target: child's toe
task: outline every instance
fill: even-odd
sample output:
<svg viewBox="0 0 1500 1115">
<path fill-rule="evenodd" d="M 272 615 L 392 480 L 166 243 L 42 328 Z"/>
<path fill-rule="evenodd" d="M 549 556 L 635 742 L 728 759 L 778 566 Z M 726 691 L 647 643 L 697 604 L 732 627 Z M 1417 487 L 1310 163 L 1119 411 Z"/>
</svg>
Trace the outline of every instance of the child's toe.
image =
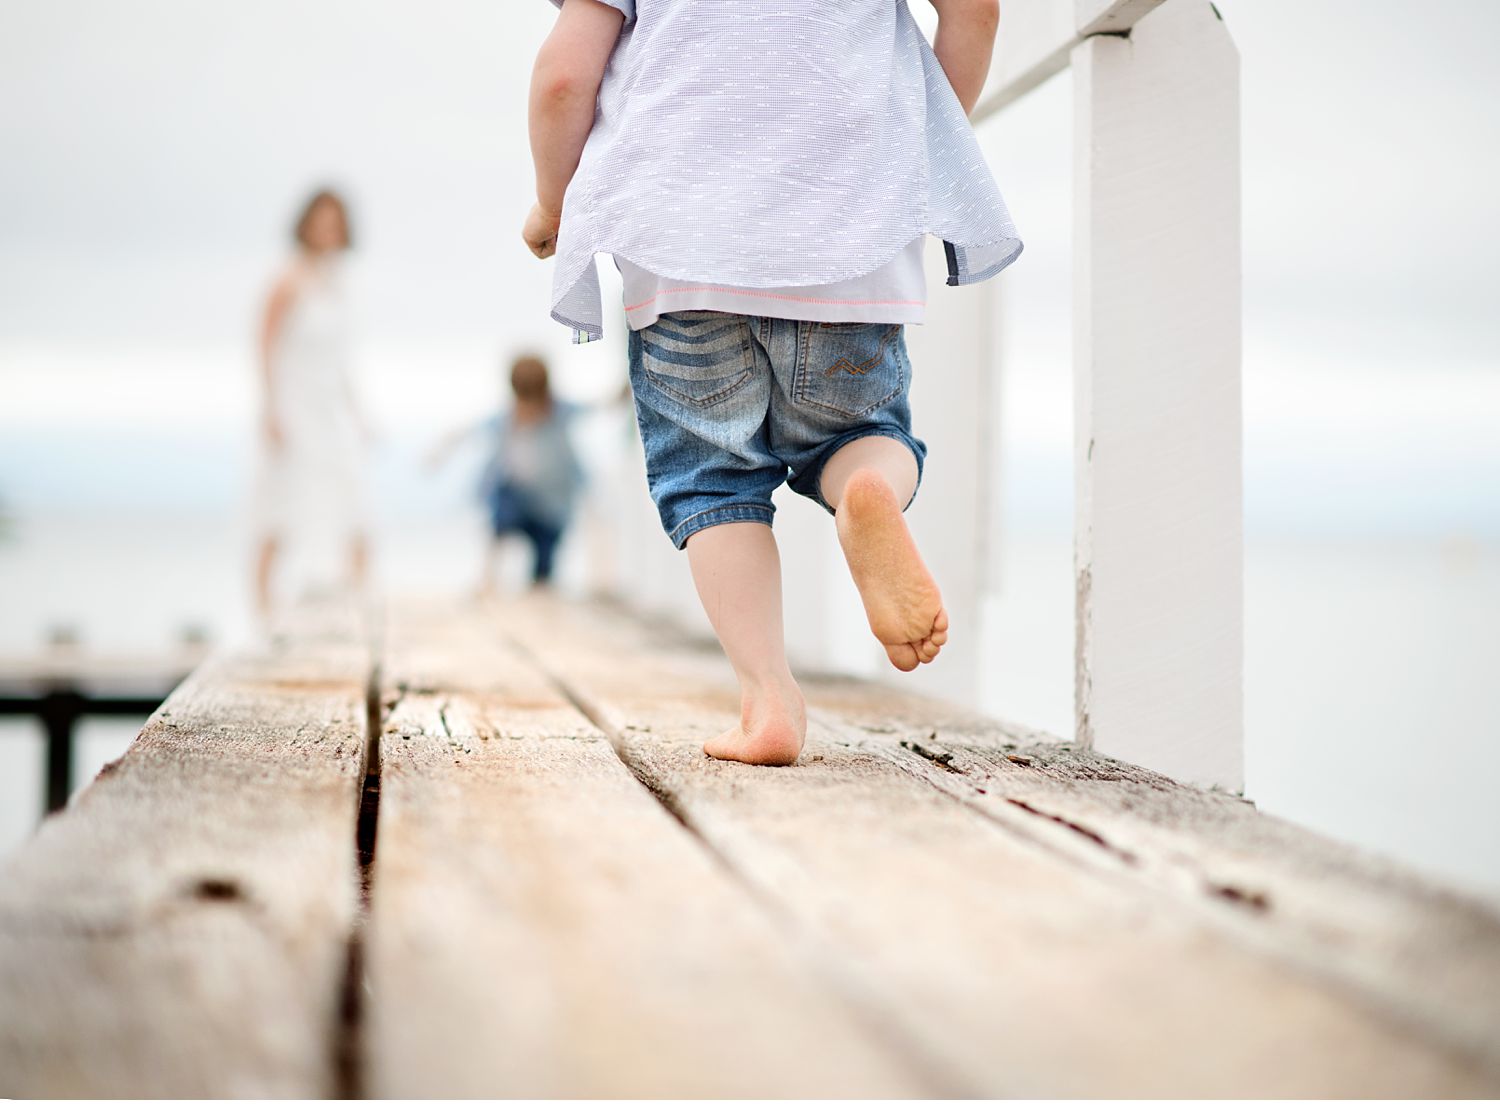
<svg viewBox="0 0 1500 1115">
<path fill-rule="evenodd" d="M 916 668 L 921 661 L 915 649 L 909 644 L 887 644 L 885 648 L 889 659 L 897 669 L 908 672 Z"/>
</svg>

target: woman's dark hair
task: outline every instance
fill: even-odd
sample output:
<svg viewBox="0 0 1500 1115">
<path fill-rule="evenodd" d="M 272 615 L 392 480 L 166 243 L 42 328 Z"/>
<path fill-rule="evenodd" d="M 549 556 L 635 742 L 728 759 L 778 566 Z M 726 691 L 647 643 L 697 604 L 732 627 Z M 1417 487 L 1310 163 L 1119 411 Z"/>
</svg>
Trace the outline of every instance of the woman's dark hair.
<svg viewBox="0 0 1500 1115">
<path fill-rule="evenodd" d="M 533 354 L 525 354 L 516 358 L 512 363 L 510 373 L 510 383 L 515 396 L 518 401 L 550 405 L 552 398 L 550 390 L 548 369 L 546 364 L 540 357 Z"/>
<path fill-rule="evenodd" d="M 321 205 L 329 204 L 335 207 L 338 213 L 342 230 L 341 247 L 348 250 L 352 245 L 352 235 L 347 207 L 343 199 L 337 192 L 325 188 L 315 192 L 304 205 L 294 226 L 294 239 L 301 247 L 310 248 L 307 238 L 309 225 L 315 212 Z"/>
</svg>

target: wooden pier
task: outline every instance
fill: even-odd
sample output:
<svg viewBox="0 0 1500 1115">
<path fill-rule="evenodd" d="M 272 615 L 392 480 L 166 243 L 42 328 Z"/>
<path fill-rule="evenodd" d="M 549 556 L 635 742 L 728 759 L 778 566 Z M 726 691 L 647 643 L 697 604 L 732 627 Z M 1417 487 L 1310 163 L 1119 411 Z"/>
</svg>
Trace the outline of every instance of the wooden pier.
<svg viewBox="0 0 1500 1115">
<path fill-rule="evenodd" d="M 1215 794 L 906 692 L 830 676 L 810 680 L 811 743 L 796 767 L 763 770 L 707 760 L 698 745 L 736 715 L 733 681 L 716 650 L 610 608 L 532 596 L 487 609 L 409 603 L 368 618 L 345 604 L 310 606 L 265 647 L 208 661 L 150 719 L 132 750 L 0 869 L 0 1096 L 1494 1096 L 1500 1093 L 1500 917 L 1492 908 Z"/>
</svg>

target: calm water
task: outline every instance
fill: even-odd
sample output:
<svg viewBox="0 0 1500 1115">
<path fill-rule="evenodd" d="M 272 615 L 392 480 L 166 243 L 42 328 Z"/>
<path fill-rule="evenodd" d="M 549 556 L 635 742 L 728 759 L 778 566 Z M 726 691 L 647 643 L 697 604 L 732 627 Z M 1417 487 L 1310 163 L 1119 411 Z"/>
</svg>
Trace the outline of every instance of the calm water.
<svg viewBox="0 0 1500 1115">
<path fill-rule="evenodd" d="M 1492 788 L 1500 782 L 1500 722 L 1489 696 L 1500 660 L 1500 545 L 1468 541 L 1253 539 L 1247 555 L 1247 790 L 1261 807 L 1500 897 L 1500 817 Z M 135 651 L 170 645 L 185 624 L 200 625 L 231 644 L 249 629 L 241 603 L 246 573 L 245 540 L 226 519 L 31 519 L 0 551 L 0 646 L 7 653 L 35 647 L 51 624 L 68 623 L 96 648 Z M 1002 551 L 1004 580 L 1014 590 L 994 604 L 997 631 L 1015 633 L 984 649 L 993 679 L 989 709 L 1024 723 L 1070 735 L 1072 592 L 1068 537 L 1054 533 L 1012 537 Z M 456 591 L 470 584 L 476 557 L 476 524 L 456 515 L 445 520 L 386 525 L 380 559 L 385 581 L 396 591 Z M 16 846 L 36 825 L 42 774 L 40 733 L 27 722 L 0 719 L 0 851 Z M 103 718 L 86 723 L 79 739 L 78 776 L 84 782 L 129 744 L 139 724 Z"/>
</svg>

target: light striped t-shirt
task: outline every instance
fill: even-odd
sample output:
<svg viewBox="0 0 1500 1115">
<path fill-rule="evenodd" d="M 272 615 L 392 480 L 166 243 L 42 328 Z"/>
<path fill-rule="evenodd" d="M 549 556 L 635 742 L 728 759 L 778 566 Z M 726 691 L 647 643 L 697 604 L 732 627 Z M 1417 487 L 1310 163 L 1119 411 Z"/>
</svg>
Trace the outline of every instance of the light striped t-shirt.
<svg viewBox="0 0 1500 1115">
<path fill-rule="evenodd" d="M 949 285 L 977 282 L 996 274 L 1021 254 L 1020 240 L 964 112 L 904 0 L 604 0 L 626 16 L 600 88 L 593 128 L 565 196 L 554 277 L 552 316 L 582 340 L 602 337 L 602 308 L 595 256 L 606 253 L 685 284 L 771 291 L 844 282 L 872 274 L 928 232 L 946 241 Z"/>
</svg>

